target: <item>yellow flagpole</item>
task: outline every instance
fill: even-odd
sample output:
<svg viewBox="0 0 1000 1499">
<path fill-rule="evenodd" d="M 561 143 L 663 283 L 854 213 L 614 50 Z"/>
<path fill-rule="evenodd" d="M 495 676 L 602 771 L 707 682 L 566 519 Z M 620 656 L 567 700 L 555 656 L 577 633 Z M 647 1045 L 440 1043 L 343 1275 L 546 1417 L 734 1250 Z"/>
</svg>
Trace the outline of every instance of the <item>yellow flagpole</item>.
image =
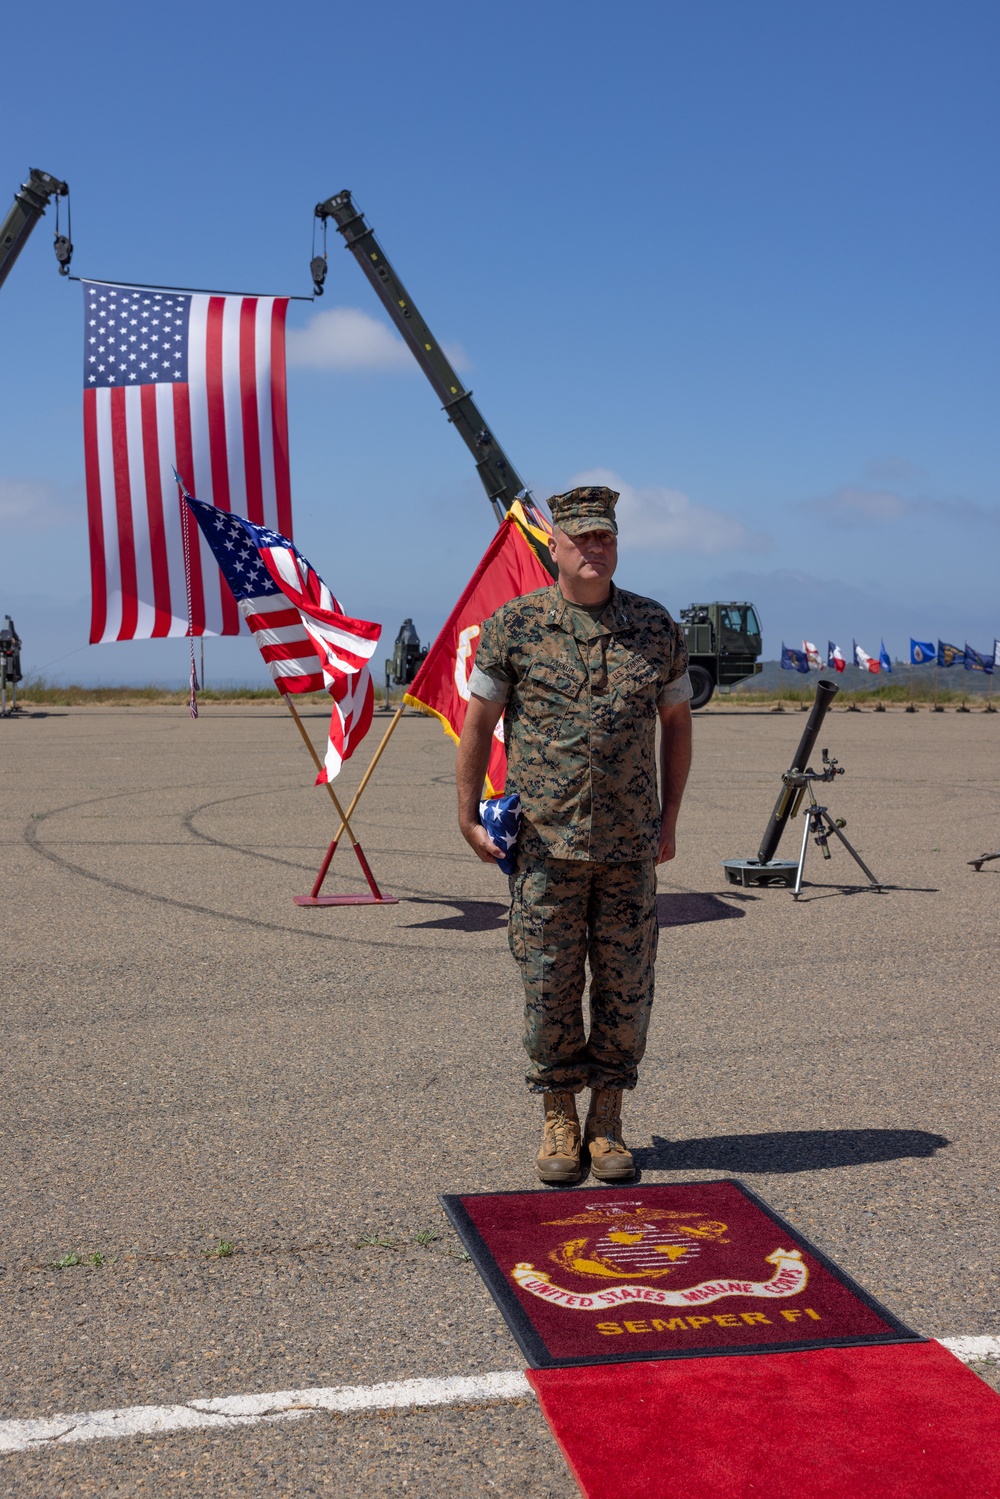
<svg viewBox="0 0 1000 1499">
<path fill-rule="evenodd" d="M 318 772 L 323 769 L 323 764 L 312 742 L 290 695 L 285 694 L 284 698 Z M 328 780 L 324 784 L 337 812 L 341 819 L 341 826 L 334 842 L 338 842 L 341 835 L 345 829 L 353 846 L 357 847 L 358 842 L 350 825 L 349 817 L 354 805 L 345 813 L 331 784 Z"/>
<path fill-rule="evenodd" d="M 346 814 L 342 814 L 343 820 L 337 835 L 338 841 L 349 818 L 353 813 L 384 750 L 399 720 L 403 713 L 405 704 L 401 704 L 390 723 L 348 807 Z"/>
</svg>

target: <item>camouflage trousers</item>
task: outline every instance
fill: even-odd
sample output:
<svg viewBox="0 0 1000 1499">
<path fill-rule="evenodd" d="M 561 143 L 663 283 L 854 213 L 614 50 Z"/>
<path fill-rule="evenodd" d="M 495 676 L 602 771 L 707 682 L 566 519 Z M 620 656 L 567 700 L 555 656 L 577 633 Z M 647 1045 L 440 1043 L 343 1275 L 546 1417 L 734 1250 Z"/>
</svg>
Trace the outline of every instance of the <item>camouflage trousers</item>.
<svg viewBox="0 0 1000 1499">
<path fill-rule="evenodd" d="M 654 966 L 658 936 L 655 900 L 656 874 L 653 860 L 606 864 L 585 861 L 522 857 L 521 847 L 510 883 L 512 897 L 508 932 L 510 949 L 520 968 L 525 992 L 525 1047 L 531 1062 L 526 1080 L 532 1092 L 607 1087 L 635 1088 L 638 1064 L 644 1054 L 654 989 Z M 585 1031 L 583 1004 L 587 961 L 590 969 L 589 1034 Z"/>
</svg>

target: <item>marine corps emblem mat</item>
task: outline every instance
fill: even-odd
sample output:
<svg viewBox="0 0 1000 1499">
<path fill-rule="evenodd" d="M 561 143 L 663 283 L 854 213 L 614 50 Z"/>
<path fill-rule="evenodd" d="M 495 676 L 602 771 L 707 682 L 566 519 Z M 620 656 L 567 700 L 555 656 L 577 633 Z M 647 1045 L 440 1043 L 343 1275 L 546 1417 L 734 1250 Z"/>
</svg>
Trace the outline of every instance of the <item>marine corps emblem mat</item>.
<svg viewBox="0 0 1000 1499">
<path fill-rule="evenodd" d="M 922 1341 L 738 1181 L 726 1180 L 703 1183 L 448 1196 L 440 1200 L 532 1368 L 549 1368 L 727 1354 Z"/>
</svg>

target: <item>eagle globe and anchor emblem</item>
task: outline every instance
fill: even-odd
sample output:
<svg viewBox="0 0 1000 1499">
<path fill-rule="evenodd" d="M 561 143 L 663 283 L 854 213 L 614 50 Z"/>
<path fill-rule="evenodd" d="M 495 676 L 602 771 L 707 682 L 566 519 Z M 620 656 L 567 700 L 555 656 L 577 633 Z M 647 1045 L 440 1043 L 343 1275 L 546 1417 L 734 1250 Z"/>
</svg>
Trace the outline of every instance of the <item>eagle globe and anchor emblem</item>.
<svg viewBox="0 0 1000 1499">
<path fill-rule="evenodd" d="M 570 1310 L 594 1310 L 636 1301 L 665 1306 L 698 1306 L 730 1295 L 785 1299 L 805 1289 L 809 1272 L 799 1250 L 777 1248 L 765 1258 L 774 1271 L 768 1280 L 754 1281 L 724 1275 L 676 1289 L 660 1284 L 679 1270 L 691 1267 L 707 1245 L 729 1245 L 728 1225 L 699 1213 L 646 1207 L 641 1201 L 611 1204 L 593 1203 L 569 1218 L 549 1220 L 546 1226 L 564 1227 L 573 1231 L 547 1255 L 555 1267 L 591 1282 L 586 1291 L 571 1291 L 556 1283 L 551 1273 L 526 1262 L 517 1263 L 509 1273 L 523 1291 Z"/>
<path fill-rule="evenodd" d="M 696 1214 L 646 1208 L 640 1203 L 622 1203 L 606 1207 L 602 1204 L 589 1205 L 585 1211 L 567 1219 L 549 1221 L 554 1225 L 588 1229 L 583 1235 L 570 1237 L 551 1252 L 550 1259 L 562 1268 L 582 1275 L 619 1279 L 625 1277 L 657 1280 L 670 1275 L 680 1266 L 697 1258 L 705 1242 L 726 1243 L 727 1225 Z"/>
</svg>

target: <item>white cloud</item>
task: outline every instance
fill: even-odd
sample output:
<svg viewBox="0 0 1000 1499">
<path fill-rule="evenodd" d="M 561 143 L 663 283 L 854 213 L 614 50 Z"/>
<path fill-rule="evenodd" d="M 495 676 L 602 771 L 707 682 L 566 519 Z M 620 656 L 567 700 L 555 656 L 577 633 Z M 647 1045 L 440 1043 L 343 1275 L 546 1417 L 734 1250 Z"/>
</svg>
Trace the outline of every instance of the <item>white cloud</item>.
<svg viewBox="0 0 1000 1499">
<path fill-rule="evenodd" d="M 357 308 L 339 306 L 314 313 L 306 326 L 300 329 L 290 328 L 287 334 L 287 350 L 289 365 L 342 372 L 357 371 L 416 371 L 418 365 L 401 337 L 386 323 Z M 441 345 L 456 370 L 466 369 L 469 362 L 459 345 Z"/>
<path fill-rule="evenodd" d="M 914 508 L 912 503 L 893 491 L 887 490 L 868 489 L 860 486 L 848 485 L 839 489 L 827 500 L 813 502 L 810 508 L 833 519 L 863 522 L 878 522 L 898 520 Z"/>
<path fill-rule="evenodd" d="M 622 548 L 709 555 L 731 552 L 758 552 L 770 548 L 769 539 L 751 531 L 737 518 L 707 506 L 698 505 L 682 492 L 661 486 L 634 487 L 611 470 L 593 469 L 574 476 L 567 487 L 605 485 L 619 492 L 620 496 L 616 510 Z"/>
<path fill-rule="evenodd" d="M 802 508 L 825 519 L 846 524 L 867 525 L 879 523 L 892 523 L 917 517 L 927 517 L 938 523 L 952 526 L 965 523 L 978 526 L 1000 524 L 1000 508 L 986 507 L 965 499 L 907 498 L 892 490 L 868 488 L 846 484 L 827 496 L 803 502 Z"/>
<path fill-rule="evenodd" d="M 335 307 L 315 313 L 303 329 L 289 329 L 287 336 L 288 364 L 319 369 L 350 370 L 394 370 L 412 368 L 412 357 L 402 340 L 384 323 L 355 308 Z"/>
<path fill-rule="evenodd" d="M 897 454 L 890 454 L 870 460 L 866 467 L 866 474 L 876 480 L 886 482 L 906 482 L 921 477 L 924 471 L 916 464 L 907 458 Z"/>
<path fill-rule="evenodd" d="M 82 520 L 84 513 L 82 504 L 73 505 L 51 485 L 35 480 L 0 477 L 0 528 L 17 533 L 36 532 Z"/>
</svg>

